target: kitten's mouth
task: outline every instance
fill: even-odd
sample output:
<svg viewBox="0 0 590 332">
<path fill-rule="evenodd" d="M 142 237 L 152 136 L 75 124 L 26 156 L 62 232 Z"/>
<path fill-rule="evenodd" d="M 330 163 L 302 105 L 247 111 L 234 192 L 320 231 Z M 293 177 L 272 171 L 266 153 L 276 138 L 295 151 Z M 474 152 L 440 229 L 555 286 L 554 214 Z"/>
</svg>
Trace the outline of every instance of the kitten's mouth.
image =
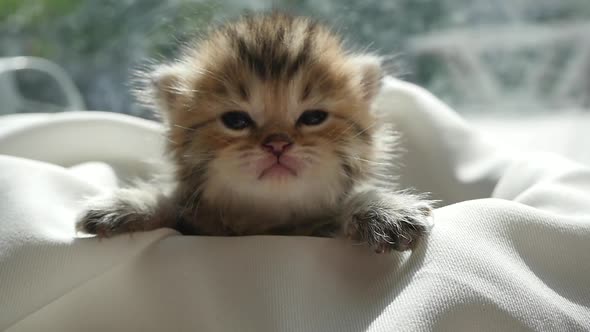
<svg viewBox="0 0 590 332">
<path fill-rule="evenodd" d="M 265 169 L 261 172 L 258 178 L 259 180 L 266 177 L 276 177 L 293 176 L 297 176 L 297 175 L 296 171 L 289 167 L 281 163 L 277 160 L 277 162 Z"/>
</svg>

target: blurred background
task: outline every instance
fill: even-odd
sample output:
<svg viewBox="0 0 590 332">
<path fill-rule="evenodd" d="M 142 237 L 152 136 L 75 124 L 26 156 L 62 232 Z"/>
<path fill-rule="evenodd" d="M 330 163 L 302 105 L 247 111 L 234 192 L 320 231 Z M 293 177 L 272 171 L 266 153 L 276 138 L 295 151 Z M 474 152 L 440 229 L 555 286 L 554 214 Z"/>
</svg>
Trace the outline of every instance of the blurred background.
<svg viewBox="0 0 590 332">
<path fill-rule="evenodd" d="M 506 139 L 518 136 L 521 123 L 535 121 L 536 141 L 541 137 L 555 144 L 555 139 L 546 136 L 568 136 L 563 143 L 588 138 L 590 99 L 590 0 L 272 0 L 223 0 L 209 1 L 187 0 L 109 0 L 93 1 L 71 0 L 0 0 L 0 114 L 59 110 L 65 107 L 109 111 L 150 118 L 150 112 L 135 104 L 128 87 L 132 71 L 152 59 L 160 60 L 174 55 L 178 45 L 213 24 L 235 16 L 246 10 L 287 9 L 300 14 L 313 15 L 336 27 L 353 47 L 371 50 L 391 58 L 388 68 L 398 77 L 424 86 L 465 116 L 473 119 L 483 128 L 492 128 L 499 137 Z M 48 59 L 64 69 L 65 73 L 50 63 L 10 59 L 22 55 Z M 22 102 L 9 104 L 17 94 Z M 66 87 L 66 93 L 59 88 L 59 84 Z M 587 134 L 579 137 L 571 133 Z"/>
</svg>

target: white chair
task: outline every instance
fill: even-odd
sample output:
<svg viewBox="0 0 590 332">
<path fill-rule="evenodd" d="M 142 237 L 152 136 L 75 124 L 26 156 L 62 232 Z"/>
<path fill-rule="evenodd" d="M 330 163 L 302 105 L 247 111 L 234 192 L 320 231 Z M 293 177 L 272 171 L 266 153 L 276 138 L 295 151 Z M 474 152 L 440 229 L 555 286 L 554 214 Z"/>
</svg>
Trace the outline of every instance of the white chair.
<svg viewBox="0 0 590 332">
<path fill-rule="evenodd" d="M 9 114 L 27 112 L 55 112 L 73 110 L 85 110 L 86 108 L 82 96 L 71 79 L 61 67 L 50 61 L 41 58 L 20 56 L 20 57 L 0 58 L 0 114 Z M 24 96 L 18 88 L 17 79 L 18 72 L 24 70 L 31 70 L 40 72 L 49 76 L 54 82 L 65 97 L 65 105 L 59 105 L 33 100 Z"/>
<path fill-rule="evenodd" d="M 590 78 L 587 74 L 590 69 L 590 21 L 551 23 L 547 24 L 532 24 L 518 23 L 494 26 L 488 26 L 440 31 L 411 38 L 408 51 L 415 56 L 433 56 L 441 60 L 446 66 L 450 75 L 447 83 L 461 91 L 464 97 L 467 93 L 477 104 L 477 109 L 484 105 L 494 108 L 515 108 L 520 110 L 524 107 L 535 109 L 543 108 L 588 106 L 590 95 Z M 484 55 L 489 52 L 497 59 L 496 53 L 508 53 L 529 52 L 534 50 L 539 55 L 518 63 L 522 66 L 522 82 L 517 86 L 505 87 L 493 73 L 489 63 L 484 62 Z M 559 70 L 555 71 L 556 61 L 564 56 L 563 51 L 571 48 L 565 62 Z M 462 105 L 469 108 L 474 105 Z"/>
</svg>

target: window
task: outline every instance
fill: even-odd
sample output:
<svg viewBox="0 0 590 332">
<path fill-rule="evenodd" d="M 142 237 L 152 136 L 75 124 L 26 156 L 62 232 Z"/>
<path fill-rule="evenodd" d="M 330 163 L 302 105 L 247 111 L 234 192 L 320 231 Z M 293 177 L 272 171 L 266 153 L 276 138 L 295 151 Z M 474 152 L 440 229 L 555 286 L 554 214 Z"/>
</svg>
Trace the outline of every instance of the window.
<svg viewBox="0 0 590 332">
<path fill-rule="evenodd" d="M 218 21 L 237 15 L 244 9 L 254 10 L 283 8 L 324 19 L 337 28 L 354 46 L 375 51 L 390 58 L 388 68 L 397 76 L 424 86 L 464 114 L 504 112 L 537 113 L 558 110 L 587 108 L 590 102 L 590 0 L 367 0 L 363 1 L 343 0 L 306 1 L 302 0 L 247 1 L 229 0 L 203 1 L 177 0 L 115 0 L 93 1 L 63 0 L 2 0 L 0 7 L 0 57 L 27 55 L 46 58 L 62 66 L 73 79 L 80 90 L 89 109 L 113 111 L 148 117 L 150 113 L 133 102 L 128 83 L 133 69 L 145 64 L 147 59 L 160 59 L 174 55 L 180 42 L 190 38 L 192 34 Z M 38 85 L 51 86 L 40 81 L 34 84 L 29 81 L 25 93 L 29 97 L 37 91 L 44 96 L 53 95 L 39 89 Z"/>
</svg>

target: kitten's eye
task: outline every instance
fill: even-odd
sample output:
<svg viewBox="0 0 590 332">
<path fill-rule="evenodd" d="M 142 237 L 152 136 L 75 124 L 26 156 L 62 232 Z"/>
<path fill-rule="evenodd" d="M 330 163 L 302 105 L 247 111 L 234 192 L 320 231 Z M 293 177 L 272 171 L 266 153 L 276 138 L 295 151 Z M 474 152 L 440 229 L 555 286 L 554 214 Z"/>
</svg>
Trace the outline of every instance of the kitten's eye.
<svg viewBox="0 0 590 332">
<path fill-rule="evenodd" d="M 221 119 L 224 125 L 228 128 L 234 130 L 241 130 L 253 125 L 253 121 L 247 113 L 242 111 L 230 111 L 222 114 Z"/>
<path fill-rule="evenodd" d="M 320 124 L 326 120 L 328 116 L 328 113 L 324 111 L 320 110 L 309 110 L 302 113 L 297 122 L 297 124 L 299 124 L 309 126 L 319 125 Z"/>
</svg>

